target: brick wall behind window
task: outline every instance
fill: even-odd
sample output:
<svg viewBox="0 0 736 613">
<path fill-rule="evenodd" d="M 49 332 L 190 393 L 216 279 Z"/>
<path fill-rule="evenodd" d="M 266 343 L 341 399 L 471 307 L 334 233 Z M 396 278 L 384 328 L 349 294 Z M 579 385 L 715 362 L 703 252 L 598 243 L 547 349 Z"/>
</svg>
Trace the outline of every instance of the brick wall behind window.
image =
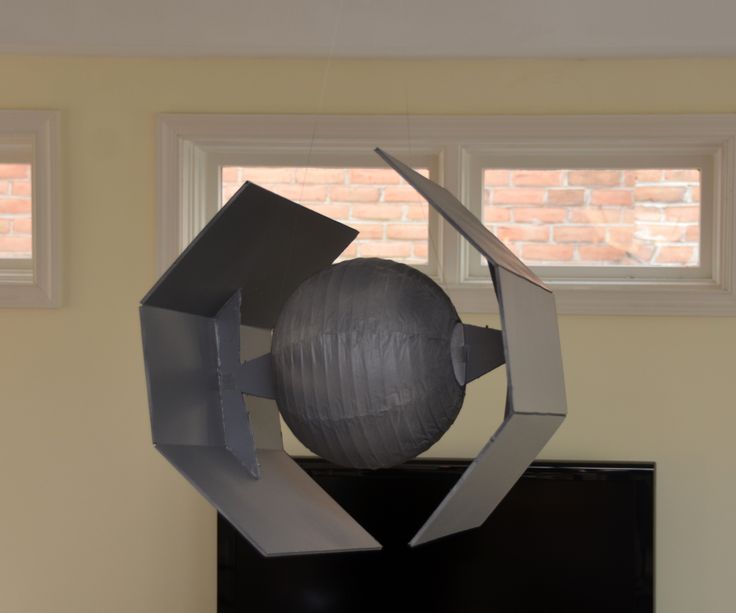
<svg viewBox="0 0 736 613">
<path fill-rule="evenodd" d="M 527 263 L 533 265 L 567 265 L 696 266 L 699 260 L 700 218 L 700 172 L 694 169 L 597 170 L 493 170 L 484 171 L 483 218 L 485 225 L 508 245 Z"/>
<path fill-rule="evenodd" d="M 30 258 L 32 254 L 32 230 L 31 207 L 32 203 L 31 166 L 27 164 L 0 164 L 0 259 L 13 258 Z"/>
</svg>

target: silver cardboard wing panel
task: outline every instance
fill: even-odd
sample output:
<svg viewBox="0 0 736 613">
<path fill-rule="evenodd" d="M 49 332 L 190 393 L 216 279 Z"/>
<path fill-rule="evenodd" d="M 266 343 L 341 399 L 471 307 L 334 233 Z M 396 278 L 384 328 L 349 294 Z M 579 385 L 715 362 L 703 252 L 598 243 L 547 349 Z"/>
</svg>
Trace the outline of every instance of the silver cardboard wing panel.
<svg viewBox="0 0 736 613">
<path fill-rule="evenodd" d="M 178 258 L 142 300 L 142 304 L 212 317 L 236 290 L 243 289 L 242 324 L 272 329 L 285 301 L 304 279 L 332 263 L 357 235 L 357 231 L 310 210 L 251 183 L 246 183 L 214 217 Z"/>
<path fill-rule="evenodd" d="M 268 395 L 270 383 L 256 380 L 270 375 L 268 356 L 241 364 L 240 320 L 260 328 L 272 328 L 284 301 L 305 278 L 331 263 L 356 235 L 355 231 L 251 184 L 246 184 L 177 260 L 144 299 L 140 311 L 153 440 L 159 451 L 264 555 L 281 555 L 381 548 L 379 544 L 283 452 L 277 409 L 272 401 L 249 398 L 260 413 L 252 418 L 246 409 L 240 384 L 245 380 L 247 391 Z M 238 308 L 240 291 L 243 295 L 242 309 Z"/>
<path fill-rule="evenodd" d="M 505 420 L 501 426 L 411 541 L 410 545 L 414 546 L 459 532 L 480 526 L 506 495 L 557 429 L 564 418 L 552 415 L 538 416 L 515 414 Z"/>
<path fill-rule="evenodd" d="M 265 556 L 275 556 L 380 549 L 381 545 L 356 522 L 282 450 L 258 450 L 261 467 L 261 479 L 253 479 L 242 465 L 224 448 L 188 446 L 160 446 L 159 450 L 204 497 L 215 507 Z"/>
<path fill-rule="evenodd" d="M 418 173 L 413 169 L 379 148 L 375 151 L 413 187 L 466 239 L 484 256 L 497 266 L 508 270 L 547 290 L 542 280 L 518 258 L 474 216 L 472 212 L 468 209 L 447 190 Z"/>
<path fill-rule="evenodd" d="M 376 152 L 421 194 L 463 236 L 488 260 L 501 312 L 504 357 L 506 362 L 508 387 L 505 420 L 444 500 L 411 541 L 412 546 L 481 525 L 550 439 L 566 416 L 566 403 L 559 336 L 554 296 L 544 283 L 449 192 L 380 149 Z"/>
</svg>

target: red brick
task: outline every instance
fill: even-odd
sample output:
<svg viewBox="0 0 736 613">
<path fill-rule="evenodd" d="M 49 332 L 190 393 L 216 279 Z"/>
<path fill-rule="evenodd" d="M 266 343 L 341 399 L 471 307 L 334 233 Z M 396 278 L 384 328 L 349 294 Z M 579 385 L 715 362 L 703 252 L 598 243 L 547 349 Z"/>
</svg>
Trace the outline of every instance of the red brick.
<svg viewBox="0 0 736 613">
<path fill-rule="evenodd" d="M 684 199 L 685 189 L 681 187 L 668 187 L 653 186 L 649 187 L 637 187 L 634 194 L 635 200 L 639 202 L 682 202 Z"/>
<path fill-rule="evenodd" d="M 621 184 L 622 178 L 622 172 L 619 170 L 571 170 L 568 174 L 568 185 L 578 185 L 590 187 L 595 186 L 613 186 Z"/>
<path fill-rule="evenodd" d="M 240 184 L 234 183 L 222 183 L 222 199 L 223 203 L 229 202 L 229 200 L 235 193 L 240 186 Z"/>
<path fill-rule="evenodd" d="M 562 171 L 556 170 L 517 170 L 512 173 L 512 184 L 518 186 L 537 186 L 554 187 L 562 184 Z"/>
<path fill-rule="evenodd" d="M 32 234 L 32 220 L 29 218 L 22 218 L 20 219 L 13 219 L 13 234 Z"/>
<path fill-rule="evenodd" d="M 663 173 L 663 169 L 640 169 L 636 171 L 636 178 L 637 182 L 652 183 L 661 182 Z"/>
<path fill-rule="evenodd" d="M 8 213 L 12 214 L 25 213 L 31 213 L 32 204 L 30 199 L 0 199 L 0 213 Z"/>
<path fill-rule="evenodd" d="M 667 247 L 661 247 L 655 261 L 658 263 L 685 264 L 691 261 L 697 252 L 695 248 L 687 246 L 671 246 Z"/>
<path fill-rule="evenodd" d="M 393 224 L 387 226 L 387 234 L 388 238 L 393 239 L 418 240 L 426 240 L 428 237 L 428 226 L 425 224 Z"/>
<path fill-rule="evenodd" d="M 413 253 L 414 257 L 427 261 L 428 259 L 428 242 L 422 242 L 420 243 L 413 243 Z"/>
<path fill-rule="evenodd" d="M 406 218 L 411 221 L 428 220 L 428 206 L 425 202 L 425 204 L 413 204 L 406 207 Z"/>
<path fill-rule="evenodd" d="M 348 173 L 346 169 L 322 168 L 312 168 L 299 168 L 295 169 L 294 177 L 294 181 L 299 184 L 303 183 L 308 184 L 344 184 Z"/>
<path fill-rule="evenodd" d="M 694 224 L 686 226 L 685 240 L 691 242 L 700 242 L 700 224 Z"/>
<path fill-rule="evenodd" d="M 31 166 L 28 164 L 0 164 L 0 179 L 26 179 L 30 178 L 30 172 Z"/>
<path fill-rule="evenodd" d="M 565 205 L 569 206 L 574 205 L 580 205 L 584 204 L 585 190 L 579 189 L 554 189 L 547 192 L 547 203 L 557 205 Z"/>
<path fill-rule="evenodd" d="M 378 188 L 366 187 L 355 187 L 349 186 L 347 187 L 332 187 L 329 193 L 331 201 L 336 202 L 379 202 L 380 192 Z"/>
<path fill-rule="evenodd" d="M 627 251 L 629 252 L 629 255 L 639 262 L 647 264 L 651 262 L 655 249 L 654 245 L 635 240 Z"/>
<path fill-rule="evenodd" d="M 539 244 L 529 244 L 523 246 L 522 253 L 524 259 L 540 261 L 568 261 L 572 259 L 573 255 L 573 245 Z"/>
<path fill-rule="evenodd" d="M 304 206 L 327 217 L 337 220 L 347 220 L 350 214 L 350 208 L 348 205 L 330 204 L 305 204 Z"/>
<path fill-rule="evenodd" d="M 635 187 L 637 180 L 637 172 L 639 171 L 633 170 L 625 170 L 623 173 L 623 179 L 622 184 L 627 187 Z"/>
<path fill-rule="evenodd" d="M 492 169 L 485 169 L 483 176 L 483 186 L 509 186 L 510 173 L 508 170 Z"/>
<path fill-rule="evenodd" d="M 242 167 L 240 177 L 242 181 L 250 181 L 256 183 L 265 187 L 270 184 L 293 183 L 295 177 L 296 169 L 291 167 Z"/>
<path fill-rule="evenodd" d="M 325 186 L 309 185 L 300 185 L 296 184 L 286 185 L 280 185 L 262 186 L 284 197 L 299 203 L 312 202 L 321 203 L 325 201 L 327 196 L 327 189 Z"/>
<path fill-rule="evenodd" d="M 0 234 L 7 234 L 10 230 L 10 221 L 5 219 L 0 219 Z"/>
<path fill-rule="evenodd" d="M 227 167 L 223 167 L 221 171 L 221 180 L 224 182 L 229 182 L 240 183 L 240 167 L 235 167 L 229 166 Z"/>
<path fill-rule="evenodd" d="M 361 257 L 382 257 L 386 258 L 401 257 L 409 257 L 412 252 L 412 244 L 408 242 L 379 241 L 367 242 L 359 244 L 358 251 Z"/>
<path fill-rule="evenodd" d="M 669 221 L 690 222 L 699 222 L 700 218 L 700 206 L 684 206 L 682 207 L 668 207 L 665 211 L 665 219 Z"/>
<path fill-rule="evenodd" d="M 599 262 L 608 261 L 616 261 L 626 257 L 626 251 L 615 246 L 607 245 L 603 246 L 580 246 L 578 251 L 580 256 L 581 261 L 587 261 L 585 262 L 595 261 Z"/>
<path fill-rule="evenodd" d="M 32 185 L 30 181 L 22 180 L 20 181 L 13 181 L 11 184 L 11 191 L 12 195 L 17 196 L 32 196 Z"/>
<path fill-rule="evenodd" d="M 634 242 L 635 227 L 612 227 L 607 230 L 607 235 L 606 242 L 612 245 L 629 250 L 629 246 Z"/>
<path fill-rule="evenodd" d="M 355 241 L 349 245 L 340 255 L 337 259 L 339 260 L 350 259 L 356 257 L 358 253 L 358 247 L 359 241 Z"/>
<path fill-rule="evenodd" d="M 558 223 L 565 220 L 566 210 L 561 208 L 520 208 L 514 210 L 514 221 L 519 222 L 533 222 Z"/>
<path fill-rule="evenodd" d="M 545 242 L 549 240 L 549 227 L 536 225 L 518 225 L 514 226 L 502 226 L 498 227 L 495 233 L 501 241 L 538 241 Z"/>
<path fill-rule="evenodd" d="M 633 194 L 631 190 L 624 189 L 614 190 L 594 189 L 591 193 L 591 204 L 596 205 L 621 206 L 629 206 L 633 205 Z"/>
<path fill-rule="evenodd" d="M 423 202 L 424 198 L 415 190 L 411 186 L 405 185 L 407 186 L 387 187 L 384 192 L 384 201 L 389 202 Z"/>
<path fill-rule="evenodd" d="M 349 225 L 353 228 L 359 231 L 358 240 L 365 239 L 382 239 L 384 236 L 384 225 L 379 223 L 372 224 L 368 223 L 350 223 Z"/>
<path fill-rule="evenodd" d="M 635 217 L 636 221 L 661 221 L 663 214 L 662 208 L 654 207 L 637 206 L 635 210 Z"/>
<path fill-rule="evenodd" d="M 510 210 L 507 208 L 503 208 L 490 205 L 486 205 L 483 210 L 483 223 L 493 223 L 510 221 L 511 217 Z"/>
<path fill-rule="evenodd" d="M 0 237 L 0 252 L 11 252 L 15 253 L 30 252 L 32 247 L 32 240 L 30 236 L 19 236 L 5 235 Z"/>
<path fill-rule="evenodd" d="M 363 184 L 390 185 L 399 184 L 400 180 L 400 176 L 396 172 L 391 169 L 351 169 L 349 175 L 350 184 Z"/>
<path fill-rule="evenodd" d="M 701 189 L 699 186 L 695 186 L 691 188 L 690 189 L 690 201 L 695 203 L 699 203 L 701 199 Z"/>
<path fill-rule="evenodd" d="M 664 172 L 665 180 L 672 181 L 695 182 L 699 182 L 700 178 L 700 172 L 696 169 L 669 169 Z"/>
<path fill-rule="evenodd" d="M 554 241 L 559 242 L 586 242 L 591 243 L 600 242 L 604 235 L 602 230 L 591 227 L 556 227 L 554 231 Z"/>
<path fill-rule="evenodd" d="M 542 189 L 526 188 L 504 188 L 494 190 L 492 196 L 492 200 L 494 204 L 520 204 L 539 205 L 543 204 L 545 200 L 546 190 Z"/>
<path fill-rule="evenodd" d="M 351 208 L 352 217 L 356 219 L 377 220 L 397 220 L 401 218 L 402 210 L 400 206 L 392 205 L 357 205 Z"/>
<path fill-rule="evenodd" d="M 618 223 L 621 218 L 621 210 L 616 208 L 607 209 L 595 208 L 584 208 L 570 210 L 570 223 L 595 224 L 603 224 Z"/>
<path fill-rule="evenodd" d="M 620 222 L 623 224 L 627 224 L 632 225 L 636 223 L 636 212 L 634 208 L 628 208 L 621 210 L 620 217 Z"/>
<path fill-rule="evenodd" d="M 682 227 L 675 225 L 648 224 L 640 226 L 643 235 L 653 240 L 676 241 L 680 241 L 683 233 Z"/>
</svg>

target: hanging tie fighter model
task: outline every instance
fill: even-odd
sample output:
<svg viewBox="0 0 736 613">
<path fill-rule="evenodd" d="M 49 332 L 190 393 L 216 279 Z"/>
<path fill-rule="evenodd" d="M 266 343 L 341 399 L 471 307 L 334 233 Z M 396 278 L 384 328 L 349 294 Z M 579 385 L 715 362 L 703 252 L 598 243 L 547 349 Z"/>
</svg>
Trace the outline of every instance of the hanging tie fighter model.
<svg viewBox="0 0 736 613">
<path fill-rule="evenodd" d="M 453 422 L 462 404 L 466 384 L 505 362 L 508 386 L 504 422 L 410 542 L 413 546 L 481 525 L 558 428 L 567 412 L 554 294 L 452 194 L 378 148 L 377 153 L 424 197 L 488 262 L 502 322 L 501 331 L 462 324 L 448 297 L 432 280 L 409 266 L 374 258 L 332 263 L 358 232 L 248 182 L 213 218 L 142 300 L 141 321 L 153 441 L 158 450 L 265 556 L 378 549 L 381 545 L 329 497 L 283 450 L 278 411 L 300 441 L 317 454 L 336 463 L 362 468 L 392 466 L 416 456 L 436 442 Z M 270 352 L 241 364 L 240 325 L 273 330 Z M 276 406 L 248 412 L 243 395 L 276 399 Z"/>
</svg>

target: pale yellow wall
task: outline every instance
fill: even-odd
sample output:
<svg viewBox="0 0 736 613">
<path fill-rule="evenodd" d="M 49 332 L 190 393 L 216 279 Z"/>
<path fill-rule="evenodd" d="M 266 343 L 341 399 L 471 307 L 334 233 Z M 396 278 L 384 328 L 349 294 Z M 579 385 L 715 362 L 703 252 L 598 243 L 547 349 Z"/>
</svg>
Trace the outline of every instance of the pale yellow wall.
<svg viewBox="0 0 736 613">
<path fill-rule="evenodd" d="M 150 446 L 136 304 L 154 280 L 154 119 L 157 112 L 388 113 L 412 113 L 639 113 L 726 112 L 736 111 L 736 61 L 663 61 L 333 62 L 322 94 L 324 61 L 139 60 L 24 58 L 0 57 L 0 109 L 60 109 L 63 114 L 63 166 L 65 304 L 60 310 L 5 310 L 0 313 L 0 611 L 11 613 L 214 612 L 215 589 L 214 513 Z M 550 458 L 644 460 L 658 461 L 657 556 L 658 610 L 663 613 L 730 613 L 736 606 L 734 435 L 736 319 L 726 318 L 561 317 L 561 327 L 571 415 L 543 455 Z M 467 457 L 476 451 L 497 423 L 503 390 L 491 380 L 472 387 L 461 419 L 435 453 Z"/>
</svg>

